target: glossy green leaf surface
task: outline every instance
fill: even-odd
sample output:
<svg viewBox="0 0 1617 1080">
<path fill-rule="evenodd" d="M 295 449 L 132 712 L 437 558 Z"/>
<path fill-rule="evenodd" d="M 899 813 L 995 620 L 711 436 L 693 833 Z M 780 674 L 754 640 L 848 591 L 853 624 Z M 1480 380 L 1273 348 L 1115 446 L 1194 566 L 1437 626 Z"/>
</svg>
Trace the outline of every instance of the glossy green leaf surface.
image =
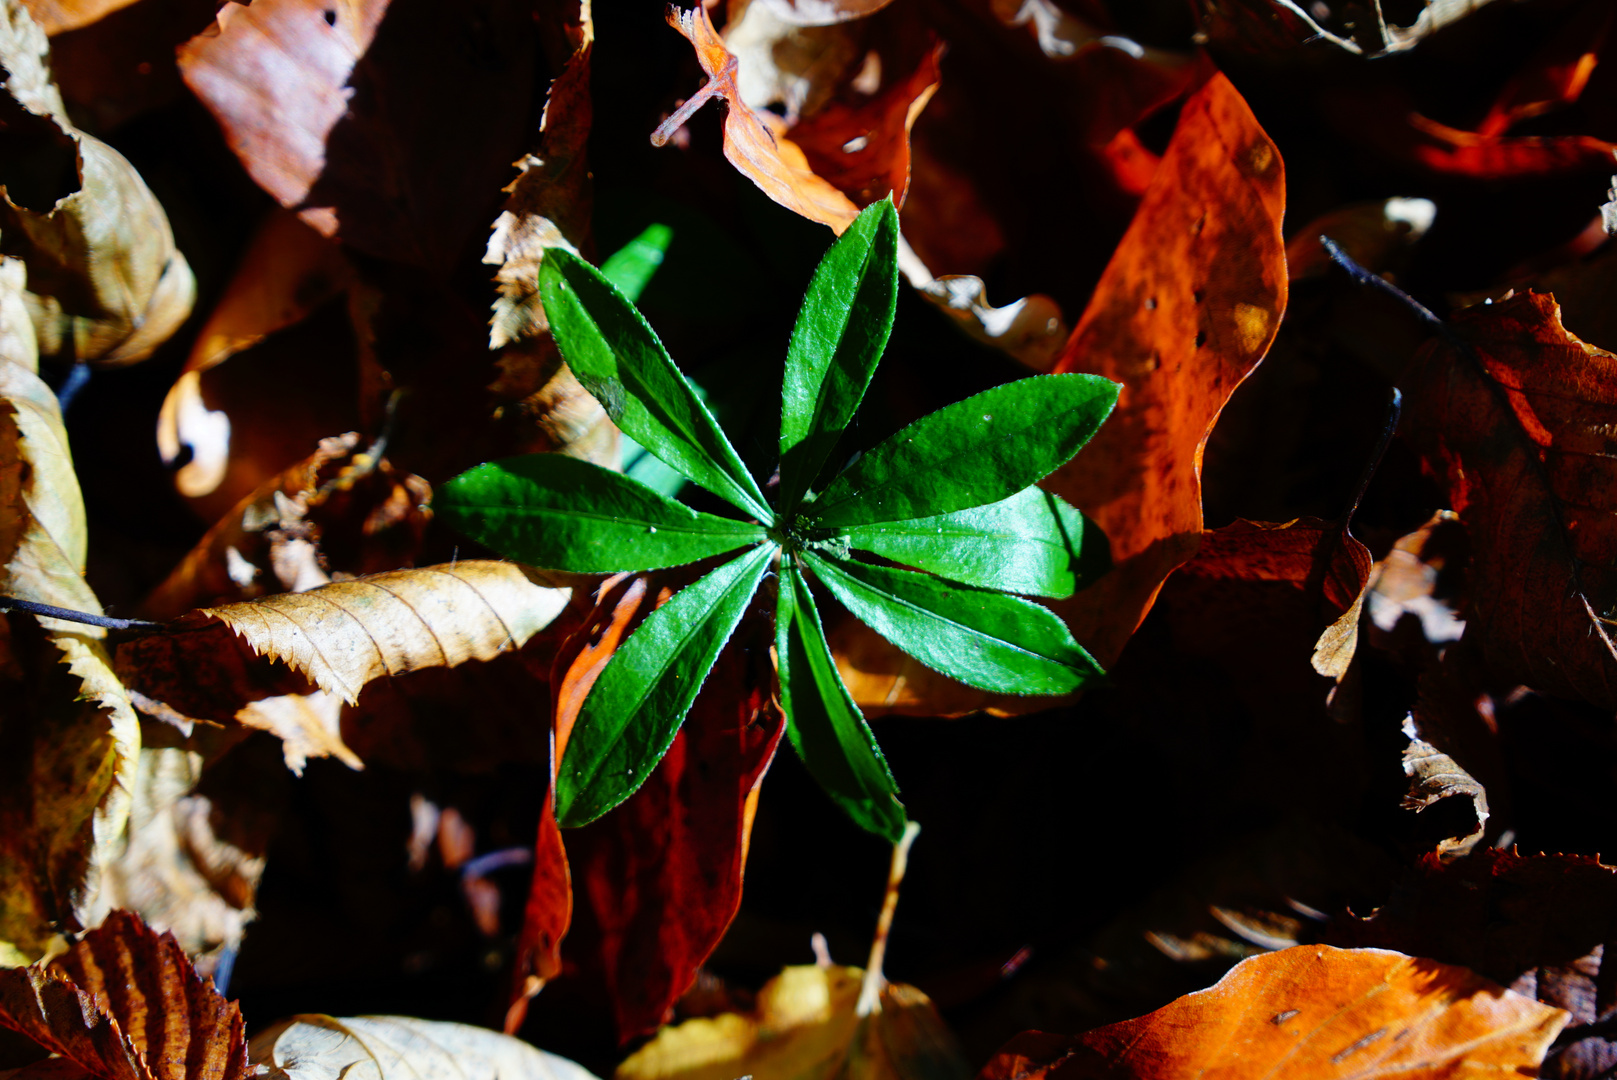
<svg viewBox="0 0 1617 1080">
<path fill-rule="evenodd" d="M 645 320 L 600 272 L 561 248 L 549 249 L 538 274 L 541 297 L 560 351 L 583 386 L 598 399 L 616 424 L 651 453 L 703 487 L 764 522 L 771 519 L 764 497 L 714 418 L 673 363 Z"/>
<path fill-rule="evenodd" d="M 653 223 L 623 247 L 604 260 L 600 268 L 602 274 L 631 303 L 636 302 L 663 262 L 673 237 L 673 230 L 665 224 Z"/>
<path fill-rule="evenodd" d="M 776 625 L 778 674 L 789 739 L 810 773 L 833 800 L 860 826 L 895 843 L 901 837 L 906 820 L 904 809 L 895 797 L 897 788 L 872 734 L 836 669 L 809 588 L 798 568 L 783 564 L 779 582 Z"/>
<path fill-rule="evenodd" d="M 1032 485 L 1071 458 L 1093 434 L 1114 407 L 1120 386 L 1105 378 L 1084 374 L 1034 376 L 1004 384 L 932 413 L 895 433 L 837 476 L 803 512 L 818 525 L 837 527 L 928 517 L 998 502 Z"/>
<path fill-rule="evenodd" d="M 824 256 L 811 281 L 790 342 L 784 374 L 780 448 L 780 508 L 789 514 L 809 487 L 858 408 L 888 340 L 896 310 L 898 218 L 890 198 L 865 209 Z"/>
<path fill-rule="evenodd" d="M 557 454 L 537 454 L 485 463 L 441 485 L 433 500 L 434 512 L 451 527 L 510 558 L 538 567 L 582 573 L 607 573 L 661 568 L 692 562 L 765 539 L 761 527 L 692 510 L 624 476 L 592 464 Z"/>
<path fill-rule="evenodd" d="M 580 710 L 559 768 L 556 784 L 557 820 L 566 827 L 585 825 L 622 802 L 642 784 L 666 752 L 720 652 L 740 620 L 777 548 L 765 543 L 713 571 L 680 591 L 648 617 L 611 657 Z"/>
<path fill-rule="evenodd" d="M 928 666 L 969 685 L 995 692 L 1015 694 L 1065 694 L 1102 675 L 1094 660 L 1076 643 L 1064 624 L 1052 612 L 1036 604 L 1000 593 L 952 584 L 927 574 L 825 558 L 805 551 L 803 561 L 852 614 L 902 650 Z"/>
<path fill-rule="evenodd" d="M 1083 557 L 1086 547 L 1100 547 L 1101 574 L 1110 563 L 1105 536 L 1077 510 L 1057 496 L 1034 487 L 996 503 L 928 518 L 854 526 L 846 535 L 852 547 L 962 583 L 1016 593 L 1065 598 L 1097 576 L 1096 559 Z"/>
</svg>

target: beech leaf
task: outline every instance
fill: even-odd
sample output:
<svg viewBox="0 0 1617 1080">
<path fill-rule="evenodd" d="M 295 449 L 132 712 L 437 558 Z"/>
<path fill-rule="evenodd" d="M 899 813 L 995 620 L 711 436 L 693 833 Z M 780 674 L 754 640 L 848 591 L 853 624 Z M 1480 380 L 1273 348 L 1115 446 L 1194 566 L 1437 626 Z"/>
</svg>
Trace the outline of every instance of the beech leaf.
<svg viewBox="0 0 1617 1080">
<path fill-rule="evenodd" d="M 240 1011 L 198 975 L 172 935 L 159 935 L 129 912 L 117 912 L 48 965 L 0 970 L 0 1028 L 8 1028 L 98 1080 L 243 1080 L 247 1073 L 247 1054 Z"/>
<path fill-rule="evenodd" d="M 1550 1044 L 1566 1022 L 1567 1013 L 1508 990 L 1465 969 L 1377 949 L 1344 950 L 1323 946 L 1300 946 L 1243 960 L 1212 988 L 1185 996 L 1147 1016 L 1103 1027 L 1072 1038 L 1028 1032 L 1010 1041 L 985 1067 L 978 1080 L 1082 1080 L 1086 1078 L 1173 1080 L 1210 1075 L 1238 1078 L 1284 1075 L 1302 1077 L 1482 1077 L 1535 1072 Z"/>
<path fill-rule="evenodd" d="M 521 1040 L 467 1024 L 391 1016 L 336 1018 L 320 1015 L 299 1015 L 270 1026 L 253 1037 L 250 1062 L 265 1076 L 277 1080 L 321 1080 L 338 1075 L 365 1080 L 593 1080 L 593 1074 L 571 1060 L 536 1049 Z"/>
</svg>

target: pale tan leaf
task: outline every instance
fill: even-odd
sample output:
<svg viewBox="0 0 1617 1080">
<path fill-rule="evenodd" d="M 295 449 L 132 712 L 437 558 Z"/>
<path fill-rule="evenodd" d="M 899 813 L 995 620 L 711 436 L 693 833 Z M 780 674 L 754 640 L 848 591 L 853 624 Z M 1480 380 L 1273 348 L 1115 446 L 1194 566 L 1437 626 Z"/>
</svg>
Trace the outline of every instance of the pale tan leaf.
<svg viewBox="0 0 1617 1080">
<path fill-rule="evenodd" d="M 1418 813 L 1451 796 L 1467 797 L 1472 800 L 1476 818 L 1476 828 L 1467 835 L 1440 840 L 1436 850 L 1441 857 L 1467 855 L 1483 837 L 1490 812 L 1485 788 L 1451 757 L 1421 738 L 1414 716 L 1410 715 L 1403 720 L 1402 731 L 1411 740 L 1403 754 L 1403 770 L 1412 781 L 1401 805 Z"/>
<path fill-rule="evenodd" d="M 212 974 L 219 955 L 240 945 L 247 923 L 255 916 L 252 905 L 264 866 L 263 853 L 245 850 L 215 833 L 213 817 L 218 810 L 209 799 L 192 791 L 202 775 L 202 755 L 184 749 L 147 747 L 141 750 L 126 838 L 116 858 L 106 866 L 88 922 L 99 923 L 118 908 L 134 911 L 154 930 L 170 933 L 202 974 Z"/>
<path fill-rule="evenodd" d="M 69 352 L 75 359 L 114 364 L 141 360 L 178 328 L 190 312 L 195 293 L 194 277 L 176 245 L 164 210 L 134 168 L 119 152 L 73 127 L 49 75 L 46 37 L 20 0 L 6 0 L 0 12 L 0 64 L 6 72 L 4 111 L 8 114 L 7 130 L 20 142 L 4 151 L 27 159 L 27 167 L 72 175 L 64 191 L 30 183 L 27 190 L 0 189 L 0 223 L 9 247 L 27 263 L 29 307 L 41 351 L 49 356 Z"/>
<path fill-rule="evenodd" d="M 248 1056 L 262 1080 L 595 1080 L 594 1075 L 573 1061 L 537 1049 L 518 1039 L 469 1025 L 403 1017 L 373 1016 L 340 1019 L 321 1015 L 299 1015 L 274 1025 L 253 1037 Z"/>
<path fill-rule="evenodd" d="M 964 1080 L 971 1071 L 927 996 L 909 985 L 887 982 L 880 991 L 880 1008 L 862 1017 L 857 1009 L 865 973 L 857 967 L 789 966 L 759 991 L 755 1012 L 694 1019 L 664 1030 L 620 1065 L 615 1080 L 730 1080 L 748 1074 L 759 1080 Z"/>
<path fill-rule="evenodd" d="M 102 629 L 40 617 L 44 640 L 37 639 L 32 615 L 0 619 L 0 724 L 24 751 L 0 759 L 0 943 L 9 943 L 8 954 L 37 958 L 60 927 L 82 923 L 101 868 L 113 857 L 127 816 L 141 734 L 126 691 L 111 669 Z M 0 595 L 98 614 L 103 609 L 82 576 L 86 545 L 84 510 L 56 397 L 37 375 L 19 363 L 0 363 Z"/>
<path fill-rule="evenodd" d="M 286 765 L 291 772 L 300 777 L 308 758 L 334 756 L 353 769 L 363 769 L 363 762 L 342 740 L 340 726 L 341 700 L 320 690 L 312 694 L 292 694 L 273 697 L 250 703 L 237 712 L 235 719 L 244 726 L 271 732 L 282 740 Z"/>
</svg>

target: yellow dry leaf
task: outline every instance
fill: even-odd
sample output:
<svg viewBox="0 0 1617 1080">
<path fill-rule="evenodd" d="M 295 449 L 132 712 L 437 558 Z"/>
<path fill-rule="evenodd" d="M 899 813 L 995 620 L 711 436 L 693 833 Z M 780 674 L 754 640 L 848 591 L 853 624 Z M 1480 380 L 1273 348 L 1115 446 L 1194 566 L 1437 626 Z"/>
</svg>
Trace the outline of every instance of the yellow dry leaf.
<svg viewBox="0 0 1617 1080">
<path fill-rule="evenodd" d="M 556 618 L 571 596 L 570 589 L 544 586 L 535 581 L 536 573 L 507 562 L 469 560 L 447 565 L 395 571 L 332 584 L 303 593 L 285 594 L 201 611 L 231 627 L 257 654 L 284 662 L 310 678 L 323 690 L 354 704 L 362 687 L 372 679 L 430 667 L 453 666 L 469 660 L 487 660 L 521 645 Z"/>
<path fill-rule="evenodd" d="M 879 1009 L 861 1017 L 857 1008 L 865 972 L 850 966 L 789 966 L 760 990 L 754 1013 L 694 1019 L 663 1030 L 619 1067 L 614 1080 L 731 1080 L 747 1074 L 759 1080 L 966 1080 L 972 1072 L 929 999 L 914 987 L 890 982 L 881 990 Z"/>
<path fill-rule="evenodd" d="M 28 306 L 42 353 L 111 364 L 141 360 L 185 321 L 195 297 L 195 282 L 187 262 L 176 246 L 165 212 L 132 165 L 119 152 L 73 127 L 48 68 L 49 47 L 45 35 L 21 0 L 4 0 L 0 7 L 0 65 L 6 73 L 0 104 L 7 130 L 28 150 L 15 175 L 72 177 L 62 184 L 15 181 L 11 187 L 0 187 L 0 231 L 28 268 Z"/>
<path fill-rule="evenodd" d="M 400 1017 L 374 1016 L 339 1019 L 321 1015 L 299 1015 L 272 1026 L 251 1039 L 249 1059 L 261 1080 L 406 1080 L 597 1080 L 592 1073 L 570 1060 L 537 1049 L 516 1038 L 464 1024 Z"/>
<path fill-rule="evenodd" d="M 127 815 L 141 733 L 126 690 L 112 671 L 100 628 L 17 614 L 0 622 L 0 724 L 13 751 L 0 759 L 0 955 L 38 958 L 56 933 L 82 923 L 101 870 L 114 855 Z M 24 356 L 14 354 L 28 334 L 9 320 L 17 317 L 13 276 L 0 269 L 0 337 L 12 362 L 0 362 L 0 595 L 100 615 L 101 605 L 82 577 L 86 548 L 85 514 L 58 403 Z"/>
</svg>

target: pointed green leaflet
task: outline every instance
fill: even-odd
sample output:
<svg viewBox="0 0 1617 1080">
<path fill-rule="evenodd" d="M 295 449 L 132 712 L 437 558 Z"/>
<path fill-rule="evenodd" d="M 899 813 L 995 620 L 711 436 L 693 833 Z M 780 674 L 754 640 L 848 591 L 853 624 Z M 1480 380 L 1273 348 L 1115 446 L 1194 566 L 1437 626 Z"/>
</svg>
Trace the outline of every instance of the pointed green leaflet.
<svg viewBox="0 0 1617 1080">
<path fill-rule="evenodd" d="M 722 566 L 681 590 L 648 617 L 612 656 L 584 702 L 571 733 L 556 778 L 556 817 L 563 826 L 585 825 L 622 802 L 642 784 L 666 752 L 720 652 L 738 624 L 777 549 L 767 542 Z"/>
<path fill-rule="evenodd" d="M 1064 623 L 1045 607 L 1001 593 L 950 584 L 930 575 L 841 560 L 832 560 L 804 551 L 804 563 L 854 615 L 899 648 L 935 670 L 974 687 L 1004 694 L 1064 695 L 1103 675 L 1095 661 L 1074 641 Z"/>
<path fill-rule="evenodd" d="M 784 374 L 780 448 L 780 513 L 791 514 L 857 410 L 887 342 L 896 310 L 898 220 L 889 198 L 866 208 L 831 247 L 813 276 L 790 341 Z"/>
<path fill-rule="evenodd" d="M 762 527 L 691 510 L 620 474 L 558 454 L 536 454 L 479 465 L 440 487 L 432 502 L 436 514 L 457 530 L 515 560 L 539 567 L 581 573 L 606 573 L 660 568 L 692 562 L 765 539 Z"/>
<path fill-rule="evenodd" d="M 929 414 L 888 438 L 835 478 L 803 512 L 819 525 L 833 527 L 934 516 L 1000 501 L 1032 485 L 1071 458 L 1094 433 L 1116 402 L 1120 385 L 1101 377 L 1081 373 L 1030 377 L 999 386 Z"/>
<path fill-rule="evenodd" d="M 895 797 L 897 788 L 874 737 L 836 669 L 810 591 L 798 567 L 783 562 L 778 585 L 776 628 L 778 673 L 789 738 L 810 773 L 833 800 L 861 827 L 896 843 L 904 829 L 906 814 Z"/>
<path fill-rule="evenodd" d="M 540 294 L 558 346 L 580 383 L 599 400 L 614 422 L 647 450 L 701 486 L 762 521 L 773 519 L 764 497 L 714 418 L 676 367 L 645 320 L 600 272 L 562 248 L 548 249 L 539 273 Z"/>
<path fill-rule="evenodd" d="M 1007 592 L 1065 598 L 1110 566 L 1106 537 L 1076 509 L 1057 496 L 1033 487 L 999 502 L 934 517 L 853 526 L 846 534 L 851 547 L 962 583 Z"/>
</svg>

